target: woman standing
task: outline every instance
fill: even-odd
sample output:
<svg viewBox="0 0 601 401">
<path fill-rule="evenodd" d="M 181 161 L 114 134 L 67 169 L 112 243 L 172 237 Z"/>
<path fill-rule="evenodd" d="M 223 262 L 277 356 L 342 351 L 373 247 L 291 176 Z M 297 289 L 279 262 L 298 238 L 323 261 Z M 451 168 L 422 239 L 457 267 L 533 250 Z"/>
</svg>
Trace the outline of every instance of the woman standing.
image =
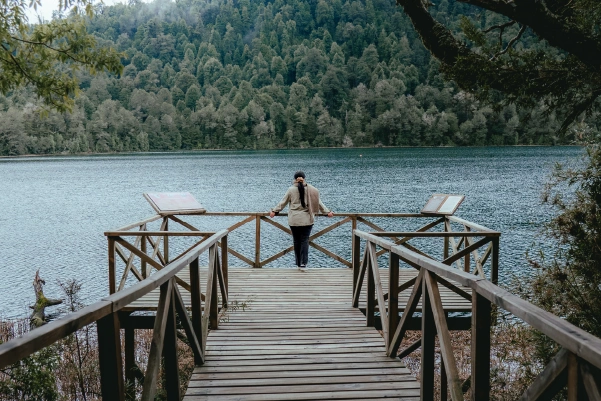
<svg viewBox="0 0 601 401">
<path fill-rule="evenodd" d="M 287 191 L 280 203 L 273 208 L 270 213 L 270 217 L 272 218 L 290 203 L 288 217 L 288 222 L 292 231 L 296 264 L 301 269 L 306 267 L 308 260 L 309 237 L 314 223 L 315 214 L 320 213 L 327 213 L 329 218 L 333 216 L 333 212 L 328 209 L 320 200 L 319 191 L 314 187 L 306 183 L 304 171 L 295 172 L 293 184 Z"/>
</svg>

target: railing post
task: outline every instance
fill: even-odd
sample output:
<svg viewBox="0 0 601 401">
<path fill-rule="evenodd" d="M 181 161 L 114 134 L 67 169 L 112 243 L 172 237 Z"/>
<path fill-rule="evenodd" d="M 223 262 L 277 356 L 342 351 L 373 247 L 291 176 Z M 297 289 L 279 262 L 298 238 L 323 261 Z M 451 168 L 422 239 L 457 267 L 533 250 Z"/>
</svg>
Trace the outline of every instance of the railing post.
<svg viewBox="0 0 601 401">
<path fill-rule="evenodd" d="M 354 233 L 354 231 L 357 227 L 357 221 L 356 217 L 353 217 L 352 224 L 353 224 L 352 233 L 352 257 L 353 279 L 353 290 L 355 289 L 357 282 L 360 268 L 361 260 L 361 249 L 360 247 L 361 243 L 360 239 Z"/>
<path fill-rule="evenodd" d="M 433 312 L 428 290 L 426 276 L 422 281 L 422 332 L 421 357 L 420 380 L 420 401 L 433 401 L 435 384 L 434 378 L 435 368 L 435 340 L 436 330 Z M 426 275 L 429 273 L 425 272 Z"/>
<path fill-rule="evenodd" d="M 222 261 L 221 265 L 223 274 L 224 284 L 227 293 L 229 294 L 228 277 L 228 237 L 226 234 L 221 240 L 221 253 Z"/>
<path fill-rule="evenodd" d="M 472 319 L 471 328 L 472 332 L 471 347 L 471 385 L 472 401 L 488 401 L 490 396 L 490 343 L 491 339 L 490 335 L 491 323 L 491 302 L 473 290 L 472 293 Z"/>
<path fill-rule="evenodd" d="M 217 262 L 218 255 L 217 248 L 216 244 L 211 247 L 209 251 L 211 255 L 209 258 L 210 262 L 209 269 L 213 269 L 212 289 L 211 293 L 210 308 L 209 314 L 210 328 L 213 329 L 217 329 L 219 321 L 218 316 L 218 283 Z"/>
<path fill-rule="evenodd" d="M 165 388 L 167 395 L 167 400 L 172 401 L 179 401 L 181 400 L 177 350 L 177 340 L 175 310 L 175 297 L 174 290 L 172 290 L 170 295 L 171 299 L 166 325 L 163 351 L 165 379 Z M 173 286 L 177 285 L 174 279 L 171 280 L 174 280 Z"/>
<path fill-rule="evenodd" d="M 443 260 L 447 259 L 450 255 L 449 254 L 449 243 L 450 239 L 448 237 L 444 237 L 443 240 Z M 446 220 L 446 216 L 445 219 L 444 228 L 445 228 L 444 232 L 448 232 L 447 227 Z"/>
<path fill-rule="evenodd" d="M 567 369 L 567 401 L 578 401 L 578 389 L 579 385 L 578 374 L 578 361 L 576 355 L 571 352 L 568 352 Z M 582 397 L 579 399 L 586 399 L 586 397 Z"/>
<path fill-rule="evenodd" d="M 500 241 L 499 237 L 495 237 L 492 241 L 492 248 L 491 271 L 491 282 L 496 285 L 498 284 L 498 277 L 499 271 L 498 273 L 499 263 L 499 249 Z"/>
<path fill-rule="evenodd" d="M 260 262 L 260 242 L 261 224 L 260 215 L 256 215 L 256 217 L 255 222 L 256 222 L 255 226 L 256 231 L 255 232 L 255 253 L 254 266 L 255 268 L 259 268 L 261 267 Z"/>
<path fill-rule="evenodd" d="M 366 263 L 367 286 L 366 303 L 366 326 L 371 327 L 375 327 L 375 282 L 374 278 L 371 264 L 371 260 L 372 252 L 376 253 L 375 252 L 375 245 L 367 241 L 366 246 L 366 252 L 369 252 Z"/>
<path fill-rule="evenodd" d="M 200 343 L 201 348 L 204 350 L 205 344 L 205 339 L 203 335 L 202 324 L 202 309 L 200 280 L 199 265 L 199 260 L 197 256 L 190 264 L 190 276 L 191 296 L 192 318 L 192 327 Z M 195 360 L 195 365 L 201 365 L 202 361 L 198 356 Z"/>
<path fill-rule="evenodd" d="M 114 294 L 116 291 L 116 271 L 115 248 L 115 237 L 108 237 L 108 259 L 109 281 L 109 294 Z"/>
<path fill-rule="evenodd" d="M 141 273 L 143 278 L 147 278 L 148 277 L 147 270 L 147 263 L 144 259 L 141 262 Z M 142 236 L 141 241 L 141 250 L 146 256 L 147 252 L 147 240 L 146 236 Z M 145 224 L 141 227 L 142 231 L 146 231 L 146 224 Z"/>
<path fill-rule="evenodd" d="M 465 255 L 464 260 L 464 271 L 469 273 L 471 270 L 470 264 L 471 258 L 470 260 L 471 256 L 469 252 L 468 254 Z M 464 249 L 469 247 L 469 237 L 465 236 L 467 237 L 464 237 Z M 466 226 L 464 226 L 467 233 L 471 230 Z"/>
<path fill-rule="evenodd" d="M 102 399 L 107 400 L 124 401 L 125 399 L 120 336 L 120 328 L 117 313 L 112 313 L 98 320 L 97 325 L 99 356 L 99 362 Z"/>
<path fill-rule="evenodd" d="M 399 321 L 398 302 L 399 272 L 399 256 L 390 251 L 389 279 L 388 300 L 388 321 L 389 325 L 388 332 L 389 334 L 387 348 L 390 348 Z M 380 313 L 384 313 L 381 310 Z"/>
<path fill-rule="evenodd" d="M 165 265 L 169 264 L 169 237 L 168 235 L 164 235 L 163 241 L 164 247 L 164 253 L 163 253 L 165 261 Z M 169 220 L 167 216 L 165 216 L 164 219 L 164 229 L 165 231 L 169 231 Z"/>
<path fill-rule="evenodd" d="M 133 327 L 126 325 L 124 332 L 125 336 L 124 342 L 125 362 L 125 378 L 127 386 L 126 387 L 126 400 L 135 400 L 135 375 L 134 371 L 135 361 L 135 331 Z"/>
</svg>

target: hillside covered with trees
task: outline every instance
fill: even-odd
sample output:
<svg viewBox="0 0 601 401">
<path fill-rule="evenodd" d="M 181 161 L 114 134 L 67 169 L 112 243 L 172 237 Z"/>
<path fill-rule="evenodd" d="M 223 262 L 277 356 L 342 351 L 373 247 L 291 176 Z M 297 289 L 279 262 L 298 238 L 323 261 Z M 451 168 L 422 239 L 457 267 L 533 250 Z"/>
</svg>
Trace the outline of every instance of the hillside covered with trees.
<svg viewBox="0 0 601 401">
<path fill-rule="evenodd" d="M 510 103 L 485 104 L 443 79 L 437 62 L 423 46 L 405 12 L 389 0 L 185 0 L 173 2 L 157 1 L 149 4 L 133 0 L 128 5 L 98 6 L 87 30 L 97 36 L 98 43 L 121 51 L 124 68 L 121 75 L 79 73 L 80 91 L 71 112 L 39 111 L 43 107 L 31 89 L 24 88 L 0 97 L 0 155 L 204 149 L 258 149 L 337 146 L 447 146 L 539 144 L 567 143 L 598 129 L 593 119 L 580 121 L 561 139 L 555 135 L 562 122 L 541 103 L 518 109 Z M 459 32 L 463 14 L 481 28 L 499 23 L 496 16 L 452 0 L 442 0 L 432 12 L 436 18 Z M 526 33 L 519 46 L 544 47 L 535 36 Z"/>
</svg>

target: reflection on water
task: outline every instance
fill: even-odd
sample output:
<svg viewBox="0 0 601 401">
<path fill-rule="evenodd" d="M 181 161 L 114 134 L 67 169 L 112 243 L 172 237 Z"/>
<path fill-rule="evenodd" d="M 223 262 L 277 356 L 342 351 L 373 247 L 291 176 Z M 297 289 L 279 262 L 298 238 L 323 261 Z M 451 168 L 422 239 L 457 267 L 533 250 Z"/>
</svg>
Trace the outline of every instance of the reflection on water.
<svg viewBox="0 0 601 401">
<path fill-rule="evenodd" d="M 523 148 L 357 149 L 252 152 L 215 152 L 113 156 L 0 159 L 0 208 L 3 212 L 0 222 L 0 308 L 4 316 L 25 315 L 34 295 L 31 283 L 38 267 L 47 283 L 46 292 L 50 297 L 58 294 L 57 281 L 75 277 L 84 282 L 84 299 L 90 303 L 107 294 L 106 243 L 103 232 L 152 215 L 153 211 L 141 195 L 145 191 L 190 191 L 210 211 L 266 211 L 277 203 L 291 182 L 293 173 L 301 168 L 306 172 L 308 181 L 320 189 L 323 202 L 334 211 L 356 212 L 418 212 L 433 192 L 466 194 L 466 199 L 457 212 L 458 216 L 502 232 L 500 276 L 501 280 L 511 272 L 526 272 L 524 253 L 536 239 L 535 235 L 550 215 L 550 210 L 540 204 L 540 191 L 554 163 L 575 160 L 582 152 L 580 148 Z M 264 222 L 265 234 L 261 250 L 264 259 L 289 245 L 291 240 Z M 349 240 L 350 224 L 319 240 L 342 256 L 350 257 Z M 253 223 L 238 231 L 230 242 L 234 248 L 250 257 L 253 253 Z M 196 217 L 192 221 L 203 229 L 220 229 L 241 219 Z M 390 229 L 403 230 L 415 228 L 417 223 L 375 219 L 376 223 Z M 337 262 L 321 258 L 313 248 L 310 255 L 312 265 L 340 266 Z M 274 263 L 274 267 L 293 265 L 293 254 Z M 332 221 L 323 218 L 318 220 L 316 229 Z M 231 265 L 243 265 L 232 258 Z"/>
</svg>

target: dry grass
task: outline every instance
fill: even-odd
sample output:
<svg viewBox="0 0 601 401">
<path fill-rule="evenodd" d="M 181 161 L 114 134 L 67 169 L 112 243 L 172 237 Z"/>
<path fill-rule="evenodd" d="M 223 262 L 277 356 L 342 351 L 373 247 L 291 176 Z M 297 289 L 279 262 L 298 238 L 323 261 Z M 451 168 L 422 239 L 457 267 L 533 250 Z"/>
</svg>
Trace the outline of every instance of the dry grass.
<svg viewBox="0 0 601 401">
<path fill-rule="evenodd" d="M 98 363 L 98 341 L 95 323 L 58 342 L 54 346 L 58 357 L 57 365 L 53 371 L 53 376 L 59 396 L 57 400 L 66 401 L 80 400 L 87 401 L 101 400 L 100 387 L 100 373 Z M 194 367 L 193 354 L 189 346 L 178 339 L 177 344 L 181 390 L 184 395 Z M 146 368 L 153 334 L 153 330 L 136 330 L 135 343 L 135 361 L 143 373 Z M 17 320 L 0 320 L 0 342 L 5 342 L 29 332 L 29 319 L 19 319 Z M 163 380 L 163 372 L 161 367 L 158 381 L 159 385 L 156 400 L 166 399 L 162 384 Z M 17 379 L 9 376 L 10 370 L 0 370 L 0 390 L 4 381 Z M 141 383 L 136 382 L 133 387 L 138 399 L 141 394 Z M 0 400 L 10 399 L 0 393 Z M 122 335 L 122 350 L 124 345 Z"/>
<path fill-rule="evenodd" d="M 519 323 L 513 323 L 504 322 L 493 327 L 491 334 L 491 401 L 501 401 L 518 398 L 542 369 L 542 365 L 533 362 L 534 348 L 532 338 L 532 331 L 527 327 Z M 471 331 L 451 331 L 451 341 L 460 379 L 463 382 L 471 376 Z M 421 352 L 419 348 L 402 360 L 416 377 L 420 380 Z M 435 387 L 435 399 L 440 400 L 441 383 L 440 378 L 440 351 L 437 337 L 436 342 Z M 422 336 L 420 331 L 410 331 L 406 335 L 401 348 L 418 340 Z M 467 390 L 466 399 L 470 398 L 470 389 Z M 446 398 L 450 400 L 450 395 Z"/>
</svg>

